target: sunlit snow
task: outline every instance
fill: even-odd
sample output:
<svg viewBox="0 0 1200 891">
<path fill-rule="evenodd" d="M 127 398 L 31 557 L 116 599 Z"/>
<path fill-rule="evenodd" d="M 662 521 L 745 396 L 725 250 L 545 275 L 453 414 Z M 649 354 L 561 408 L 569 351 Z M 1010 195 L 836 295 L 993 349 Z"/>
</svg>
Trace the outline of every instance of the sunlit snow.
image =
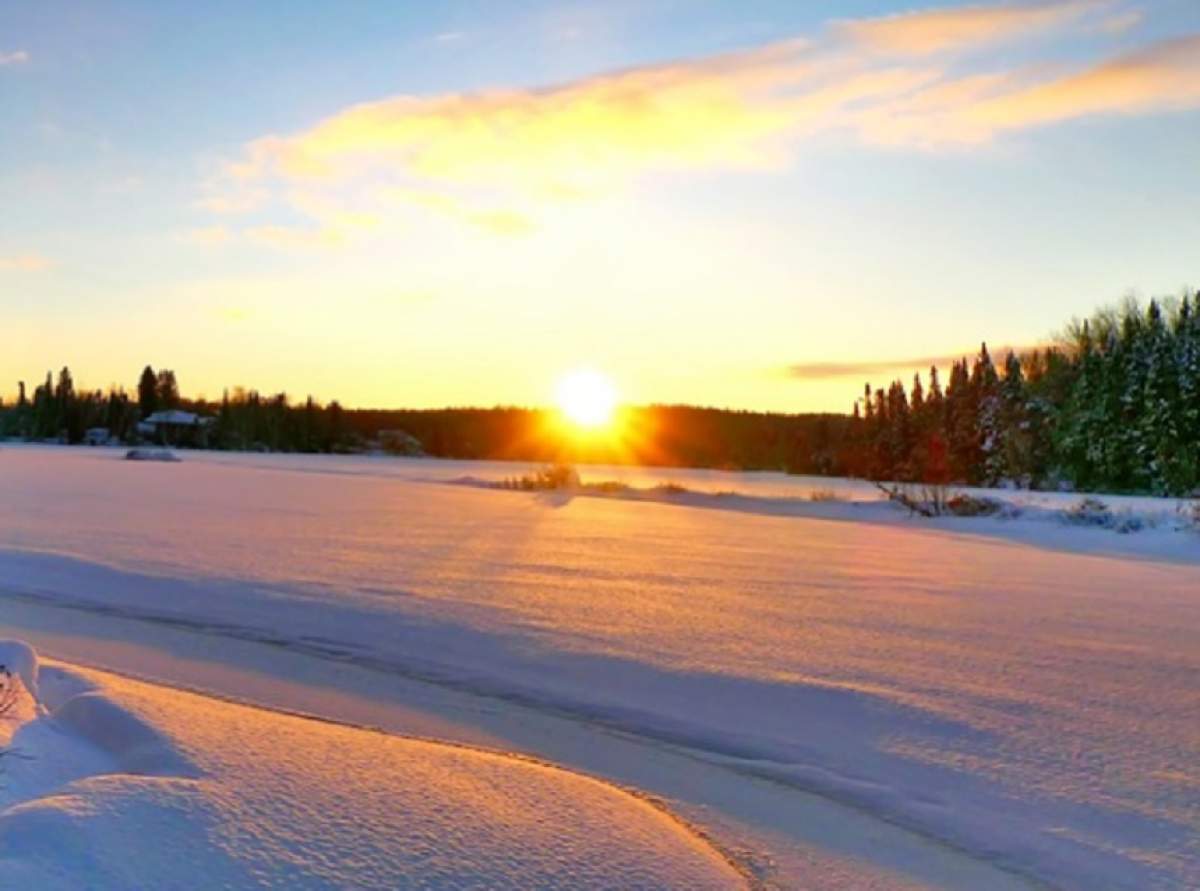
<svg viewBox="0 0 1200 891">
<path fill-rule="evenodd" d="M 1048 513 L 1064 496 L 1027 500 L 1030 516 L 1013 520 L 921 521 L 881 504 L 808 503 L 801 488 L 789 502 L 785 477 L 667 471 L 640 479 L 676 481 L 695 491 L 735 490 L 751 497 L 605 498 L 500 491 L 453 481 L 497 478 L 497 467 L 441 462 L 186 454 L 178 464 L 127 463 L 108 450 L 7 448 L 0 455 L 0 603 L 68 606 L 95 623 L 136 618 L 152 641 L 155 626 L 259 644 L 461 691 L 676 747 L 746 777 L 765 778 L 866 811 L 1020 875 L 1069 887 L 1166 888 L 1200 884 L 1200 536 L 1164 527 L 1133 536 L 1064 527 Z M 1169 517 L 1172 506 L 1134 501 L 1133 506 Z M 856 500 L 868 502 L 867 486 L 843 484 Z"/>
</svg>

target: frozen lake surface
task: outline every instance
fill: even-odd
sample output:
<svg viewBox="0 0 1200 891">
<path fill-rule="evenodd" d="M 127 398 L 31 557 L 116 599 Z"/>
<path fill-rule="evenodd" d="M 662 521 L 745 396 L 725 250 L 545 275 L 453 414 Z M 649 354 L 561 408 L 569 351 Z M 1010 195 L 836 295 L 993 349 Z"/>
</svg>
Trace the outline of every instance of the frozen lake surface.
<svg viewBox="0 0 1200 891">
<path fill-rule="evenodd" d="M 5 446 L 0 458 L 0 609 L 68 607 L 98 628 L 136 621 L 152 635 L 187 631 L 211 640 L 211 659 L 220 660 L 223 643 L 265 646 L 410 683 L 428 684 L 686 752 L 750 782 L 764 779 L 874 815 L 1015 875 L 1068 888 L 1175 888 L 1200 886 L 1200 538 L 1168 527 L 1175 503 L 1112 499 L 1113 505 L 1162 519 L 1162 527 L 1133 535 L 1063 526 L 1050 513 L 1078 496 L 1010 494 L 1028 513 L 1015 520 L 919 520 L 878 502 L 874 489 L 860 482 L 698 471 L 584 468 L 584 480 L 621 479 L 643 488 L 669 480 L 691 492 L 648 500 L 507 492 L 452 482 L 513 476 L 525 469 L 510 464 L 183 452 L 180 464 L 132 463 L 107 450 Z M 812 489 L 834 489 L 845 502 L 809 502 Z"/>
</svg>

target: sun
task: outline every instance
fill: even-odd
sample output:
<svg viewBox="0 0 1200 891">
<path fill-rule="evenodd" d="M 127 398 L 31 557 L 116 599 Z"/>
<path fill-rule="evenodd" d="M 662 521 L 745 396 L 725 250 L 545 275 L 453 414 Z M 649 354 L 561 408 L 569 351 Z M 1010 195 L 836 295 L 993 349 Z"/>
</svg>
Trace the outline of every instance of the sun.
<svg viewBox="0 0 1200 891">
<path fill-rule="evenodd" d="M 595 370 L 581 369 L 569 373 L 560 380 L 556 393 L 558 406 L 565 416 L 576 425 L 583 428 L 594 429 L 606 426 L 611 423 L 616 406 L 617 398 L 616 390 L 610 379 Z"/>
</svg>

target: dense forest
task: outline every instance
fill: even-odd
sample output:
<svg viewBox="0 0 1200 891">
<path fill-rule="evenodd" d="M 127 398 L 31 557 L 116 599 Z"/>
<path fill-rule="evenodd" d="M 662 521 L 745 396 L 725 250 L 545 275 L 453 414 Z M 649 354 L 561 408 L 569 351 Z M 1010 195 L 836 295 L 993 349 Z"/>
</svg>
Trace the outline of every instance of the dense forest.
<svg viewBox="0 0 1200 891">
<path fill-rule="evenodd" d="M 15 403 L 0 406 L 0 436 L 78 444 L 97 428 L 121 443 L 148 438 L 144 422 L 162 411 L 183 410 L 207 419 L 200 436 L 175 441 L 219 449 L 341 453 L 375 451 L 454 458 L 624 463 L 738 469 L 760 469 L 883 480 L 1073 488 L 1102 491 L 1190 494 L 1200 488 L 1200 294 L 1187 294 L 1179 299 L 1124 304 L 1070 324 L 1054 345 L 994 360 L 984 345 L 975 357 L 954 363 L 944 387 L 935 367 L 907 387 L 899 380 L 882 390 L 867 385 L 850 415 L 761 413 L 681 406 L 627 408 L 612 434 L 581 438 L 564 432 L 554 411 L 521 408 L 398 410 L 358 410 L 237 388 L 216 402 L 183 398 L 173 371 L 144 368 L 133 395 L 118 386 L 105 391 L 76 390 L 69 368 L 50 375 L 29 395 L 21 382 Z"/>
<path fill-rule="evenodd" d="M 851 474 L 876 479 L 992 485 L 1003 483 L 1035 488 L 1066 485 L 1085 490 L 1186 495 L 1200 488 L 1200 295 L 1186 295 L 1179 300 L 1153 301 L 1143 308 L 1133 300 L 1071 324 L 1057 345 L 994 361 L 984 345 L 975 359 L 954 363 L 944 390 L 933 367 L 925 384 L 917 374 L 909 391 L 897 380 L 885 390 L 868 387 L 854 409 L 851 439 L 843 461 Z"/>
</svg>

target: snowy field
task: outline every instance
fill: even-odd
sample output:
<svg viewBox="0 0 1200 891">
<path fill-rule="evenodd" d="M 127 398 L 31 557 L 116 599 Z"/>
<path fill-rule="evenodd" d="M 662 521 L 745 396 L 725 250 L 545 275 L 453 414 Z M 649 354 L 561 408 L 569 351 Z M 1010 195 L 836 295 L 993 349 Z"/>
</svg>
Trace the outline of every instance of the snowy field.
<svg viewBox="0 0 1200 891">
<path fill-rule="evenodd" d="M 514 465 L 412 460 L 183 453 L 180 464 L 128 463 L 110 450 L 7 446 L 0 449 L 0 627 L 55 657 L 268 706 L 493 749 L 523 751 L 610 782 L 605 795 L 627 786 L 661 799 L 672 814 L 659 838 L 613 810 L 630 839 L 588 828 L 579 863 L 619 842 L 633 874 L 650 860 L 668 869 L 719 869 L 730 858 L 754 885 L 784 888 L 1189 888 L 1200 882 L 1200 533 L 1180 528 L 1174 501 L 1105 499 L 1150 527 L 1132 534 L 1066 526 L 1058 513 L 1079 496 L 998 493 L 1022 509 L 1018 518 L 924 520 L 906 516 L 859 482 L 676 470 L 584 469 L 584 481 L 621 479 L 643 488 L 670 481 L 690 490 L 600 497 L 498 491 L 478 484 L 525 471 Z M 183 795 L 184 812 L 229 828 L 258 812 L 233 794 L 247 765 L 221 764 L 220 735 L 191 724 L 234 722 L 213 705 L 189 722 L 190 698 L 103 675 L 110 695 L 155 728 L 218 788 Z M 429 797 L 441 819 L 455 819 L 465 794 L 430 765 Z M 267 852 L 287 827 L 269 813 L 235 868 Z M 0 796 L 0 822 L 56 790 L 47 785 L 18 800 Z M 297 765 L 287 794 L 304 798 L 308 773 L 324 795 L 315 763 Z M 1 850 L 0 887 L 33 868 Z M 334 804 L 311 802 L 328 820 L 354 822 Z M 702 887 L 695 879 L 658 877 L 647 886 Z M 482 816 L 478 864 L 494 862 Z M 71 802 L 41 825 L 73 824 Z M 82 854 L 107 837 L 79 828 Z M 607 804 L 592 802 L 579 818 L 601 821 Z M 813 490 L 833 490 L 842 501 L 809 501 Z M 409 790 L 395 789 L 397 814 L 407 813 Z M 406 844 L 400 824 L 380 844 Z M 567 842 L 533 835 L 535 850 Z M 398 739 L 389 758 L 414 758 Z"/>
</svg>

